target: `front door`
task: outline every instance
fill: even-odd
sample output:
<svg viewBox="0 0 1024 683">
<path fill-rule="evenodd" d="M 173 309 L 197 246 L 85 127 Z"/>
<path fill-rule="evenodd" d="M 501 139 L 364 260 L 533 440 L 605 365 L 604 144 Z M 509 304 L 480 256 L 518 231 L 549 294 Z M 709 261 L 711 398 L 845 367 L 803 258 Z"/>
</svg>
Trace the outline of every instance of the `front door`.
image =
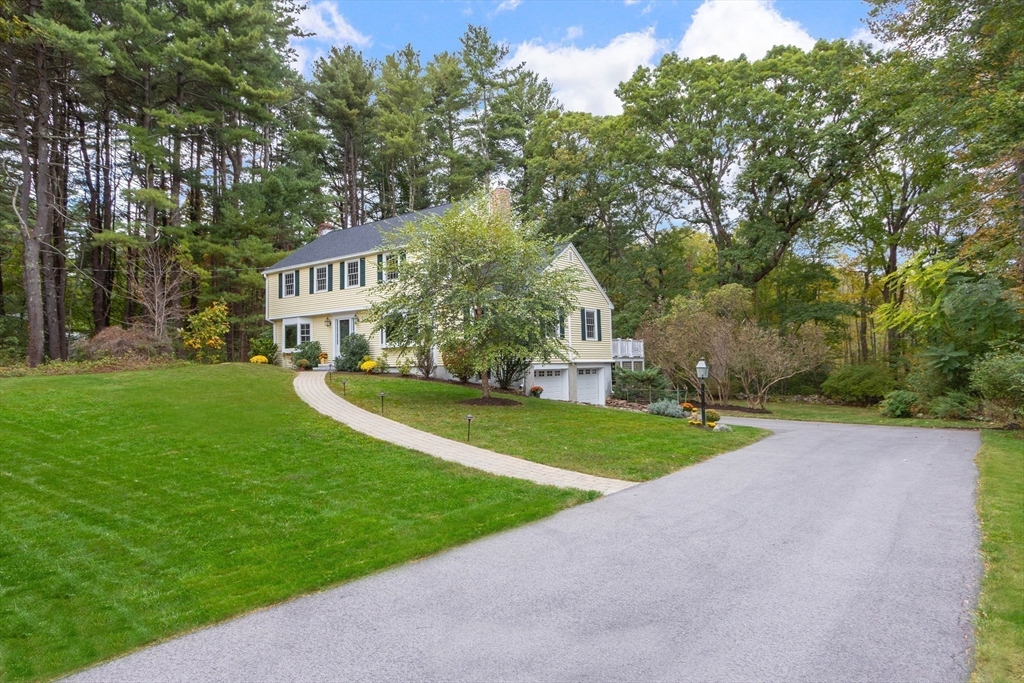
<svg viewBox="0 0 1024 683">
<path fill-rule="evenodd" d="M 335 356 L 339 355 L 340 344 L 343 339 L 352 333 L 352 322 L 350 318 L 335 319 L 335 345 L 334 354 Z"/>
</svg>

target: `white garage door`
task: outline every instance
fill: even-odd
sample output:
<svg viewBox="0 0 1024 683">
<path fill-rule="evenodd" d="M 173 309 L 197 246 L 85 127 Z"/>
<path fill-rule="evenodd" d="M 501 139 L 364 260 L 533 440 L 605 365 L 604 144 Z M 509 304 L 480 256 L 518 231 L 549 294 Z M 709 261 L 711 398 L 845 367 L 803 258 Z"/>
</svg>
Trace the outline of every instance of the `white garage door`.
<svg viewBox="0 0 1024 683">
<path fill-rule="evenodd" d="M 532 386 L 539 386 L 543 388 L 541 398 L 555 400 L 567 400 L 566 389 L 565 391 L 566 370 L 558 369 L 534 369 Z"/>
<path fill-rule="evenodd" d="M 604 402 L 601 390 L 601 368 L 577 368 L 577 398 L 578 402 L 599 405 L 603 405 Z"/>
</svg>

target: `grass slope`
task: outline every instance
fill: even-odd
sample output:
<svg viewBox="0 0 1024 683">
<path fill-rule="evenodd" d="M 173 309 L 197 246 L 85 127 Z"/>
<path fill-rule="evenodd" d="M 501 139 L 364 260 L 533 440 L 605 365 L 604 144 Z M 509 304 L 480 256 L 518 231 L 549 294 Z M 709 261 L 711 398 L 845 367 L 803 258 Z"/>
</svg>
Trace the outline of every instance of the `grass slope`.
<svg viewBox="0 0 1024 683">
<path fill-rule="evenodd" d="M 38 377 L 0 380 L 0 680 L 47 679 L 189 629 L 356 577 L 532 520 L 594 496 L 487 475 L 369 439 L 316 414 L 293 395 L 292 373 L 271 367 L 226 365 L 71 377 Z"/>
<path fill-rule="evenodd" d="M 975 669 L 971 678 L 972 683 L 1024 682 L 1024 438 L 1018 433 L 987 431 L 982 433 L 983 445 L 977 457 L 979 476 L 978 508 L 982 526 L 982 549 L 985 565 L 985 571 L 976 619 Z"/>
<path fill-rule="evenodd" d="M 766 418 L 805 421 L 832 422 L 873 425 L 980 429 L 987 424 L 968 420 L 946 420 L 922 418 L 888 418 L 881 416 L 878 407 L 867 408 L 848 406 L 779 402 L 771 402 L 766 405 L 771 414 L 753 414 L 740 412 L 722 411 L 728 415 L 756 418 Z"/>
<path fill-rule="evenodd" d="M 339 395 L 343 392 L 341 380 L 347 380 L 347 398 L 360 407 L 376 412 L 380 410 L 379 392 L 386 392 L 384 416 L 431 433 L 461 441 L 466 439 L 466 414 L 473 414 L 471 441 L 473 445 L 537 462 L 580 472 L 635 481 L 650 480 L 720 453 L 745 446 L 766 435 L 766 431 L 738 426 L 733 433 L 713 433 L 692 428 L 683 420 L 526 397 L 517 397 L 523 404 L 519 407 L 472 406 L 461 404 L 460 400 L 480 397 L 480 388 L 391 376 L 346 374 L 333 378 L 332 387 Z"/>
</svg>

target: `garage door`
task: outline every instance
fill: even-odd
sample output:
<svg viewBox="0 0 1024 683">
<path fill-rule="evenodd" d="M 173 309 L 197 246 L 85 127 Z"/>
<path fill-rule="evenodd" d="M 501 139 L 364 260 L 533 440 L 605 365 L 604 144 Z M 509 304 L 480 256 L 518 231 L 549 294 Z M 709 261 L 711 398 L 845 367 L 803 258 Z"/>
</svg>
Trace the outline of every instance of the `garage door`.
<svg viewBox="0 0 1024 683">
<path fill-rule="evenodd" d="M 540 398 L 556 400 L 567 400 L 565 387 L 566 381 L 565 370 L 559 369 L 546 369 L 548 370 L 535 369 L 533 372 L 533 381 L 531 386 L 539 386 L 544 389 Z"/>
<path fill-rule="evenodd" d="M 577 368 L 577 398 L 578 402 L 599 405 L 603 405 L 604 402 L 601 390 L 601 368 Z"/>
</svg>

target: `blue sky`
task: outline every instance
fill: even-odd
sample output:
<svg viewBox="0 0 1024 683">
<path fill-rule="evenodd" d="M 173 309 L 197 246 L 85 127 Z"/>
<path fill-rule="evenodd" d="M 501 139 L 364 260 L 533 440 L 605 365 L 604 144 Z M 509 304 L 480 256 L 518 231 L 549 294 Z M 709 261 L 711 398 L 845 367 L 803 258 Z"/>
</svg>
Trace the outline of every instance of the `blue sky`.
<svg viewBox="0 0 1024 683">
<path fill-rule="evenodd" d="M 731 59 L 741 53 L 756 59 L 774 44 L 794 44 L 807 49 L 818 39 L 850 38 L 870 41 L 865 22 L 869 5 L 861 0 L 522 0 L 378 0 L 372 1 L 312 0 L 298 20 L 301 27 L 317 36 L 293 41 L 299 69 L 308 74 L 313 61 L 334 45 L 350 45 L 377 59 L 411 42 L 421 53 L 424 63 L 436 52 L 459 50 L 459 39 L 468 23 L 487 25 L 493 37 L 511 45 L 510 61 L 523 62 L 549 80 L 566 108 L 601 114 L 618 113 L 619 107 L 613 89 L 640 65 L 653 65 L 664 53 L 674 50 L 686 58 L 714 54 Z"/>
</svg>

